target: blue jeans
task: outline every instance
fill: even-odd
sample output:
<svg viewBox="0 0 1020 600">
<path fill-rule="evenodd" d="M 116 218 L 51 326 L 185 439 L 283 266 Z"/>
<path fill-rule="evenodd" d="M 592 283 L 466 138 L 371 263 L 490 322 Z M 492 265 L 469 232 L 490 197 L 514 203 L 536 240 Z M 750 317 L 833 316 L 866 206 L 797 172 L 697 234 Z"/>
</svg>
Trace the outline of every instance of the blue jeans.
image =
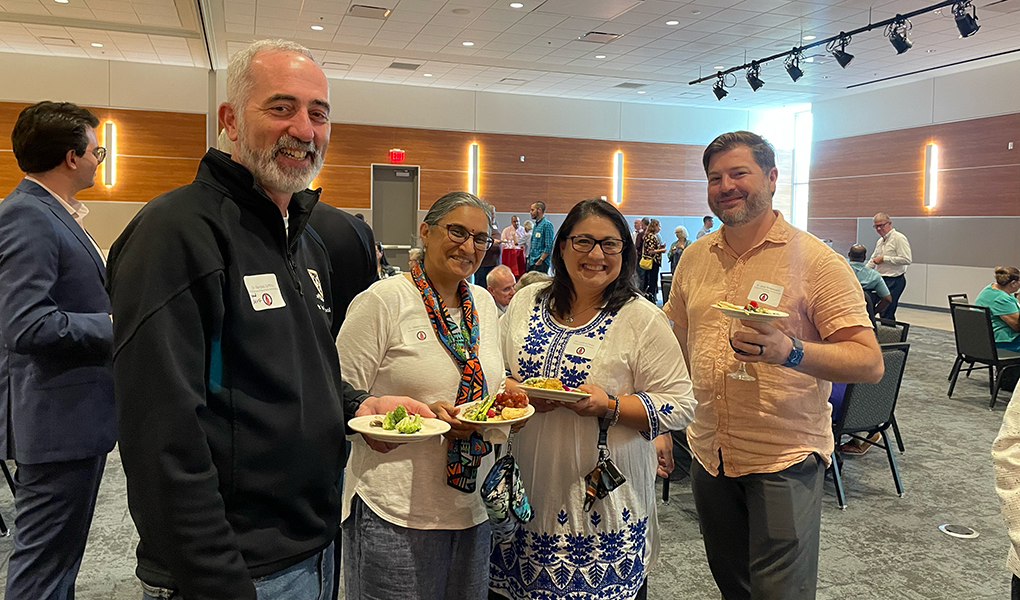
<svg viewBox="0 0 1020 600">
<path fill-rule="evenodd" d="M 253 580 L 256 590 L 258 600 L 331 600 L 333 596 L 333 571 L 334 567 L 333 548 L 332 543 L 329 547 L 297 564 L 277 572 Z M 142 600 L 179 600 L 183 597 L 178 592 L 143 584 Z"/>
</svg>

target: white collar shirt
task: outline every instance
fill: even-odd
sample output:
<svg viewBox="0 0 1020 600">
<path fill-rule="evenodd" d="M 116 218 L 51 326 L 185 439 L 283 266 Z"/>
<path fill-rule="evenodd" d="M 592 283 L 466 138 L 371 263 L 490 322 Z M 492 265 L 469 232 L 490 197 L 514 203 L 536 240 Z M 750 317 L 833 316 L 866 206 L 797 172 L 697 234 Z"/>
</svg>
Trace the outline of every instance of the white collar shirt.
<svg viewBox="0 0 1020 600">
<path fill-rule="evenodd" d="M 912 256 L 909 242 L 905 235 L 890 227 L 889 233 L 879 239 L 876 245 L 875 250 L 866 266 L 874 269 L 884 277 L 896 277 L 904 275 L 908 267 L 912 262 Z M 882 262 L 876 264 L 874 258 L 882 256 Z"/>
</svg>

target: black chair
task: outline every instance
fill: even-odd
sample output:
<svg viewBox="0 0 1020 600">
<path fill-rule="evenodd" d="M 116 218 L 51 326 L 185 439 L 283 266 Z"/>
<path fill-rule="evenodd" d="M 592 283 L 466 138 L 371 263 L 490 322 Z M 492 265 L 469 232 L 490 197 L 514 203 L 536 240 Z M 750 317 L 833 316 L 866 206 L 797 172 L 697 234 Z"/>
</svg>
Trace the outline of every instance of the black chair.
<svg viewBox="0 0 1020 600">
<path fill-rule="evenodd" d="M 969 304 L 968 295 L 966 294 L 948 294 L 948 302 L 950 309 L 955 304 Z M 968 362 L 967 365 L 966 375 L 969 379 L 970 374 L 973 369 L 973 362 Z M 952 369 L 950 373 L 947 377 L 947 381 L 952 379 Z M 959 347 L 958 349 L 958 355 L 959 353 Z"/>
<path fill-rule="evenodd" d="M 668 302 L 673 275 L 669 273 L 664 272 L 660 274 L 660 285 L 662 297 L 662 301 L 663 307 Z"/>
<path fill-rule="evenodd" d="M 832 457 L 832 469 L 838 504 L 841 509 L 847 508 L 843 489 L 841 467 L 837 457 L 840 439 L 844 434 L 861 441 L 868 441 L 857 432 L 880 432 L 882 442 L 870 442 L 886 451 L 897 492 L 903 498 L 904 492 L 898 469 L 887 432 L 893 425 L 893 415 L 909 350 L 909 343 L 883 344 L 882 349 L 885 371 L 881 380 L 874 384 L 848 384 L 839 417 L 833 425 L 833 434 L 836 444 Z"/>
<path fill-rule="evenodd" d="M 896 321 L 891 319 L 877 318 L 875 321 L 875 328 L 876 336 L 880 344 L 902 343 L 906 342 L 910 326 L 908 323 Z"/>
<path fill-rule="evenodd" d="M 997 349 L 994 342 L 990 311 L 988 307 L 956 303 L 951 306 L 954 330 L 958 355 L 951 371 L 948 397 L 952 396 L 963 363 L 973 363 L 985 365 L 981 367 L 973 366 L 968 369 L 989 369 L 989 385 L 991 396 L 989 408 L 993 410 L 1002 381 L 1002 373 L 1006 369 L 1020 366 L 1020 353 Z"/>
</svg>

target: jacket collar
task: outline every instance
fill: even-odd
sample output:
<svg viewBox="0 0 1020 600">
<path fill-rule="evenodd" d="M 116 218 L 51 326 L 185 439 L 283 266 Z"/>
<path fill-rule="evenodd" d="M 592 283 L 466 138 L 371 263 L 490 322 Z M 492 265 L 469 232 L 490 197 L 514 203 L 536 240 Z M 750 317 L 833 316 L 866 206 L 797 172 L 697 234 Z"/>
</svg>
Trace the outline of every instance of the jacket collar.
<svg viewBox="0 0 1020 600">
<path fill-rule="evenodd" d="M 87 234 L 65 207 L 51 192 L 38 183 L 27 179 L 23 179 L 15 189 L 25 194 L 33 196 L 49 207 L 54 214 L 70 231 L 78 240 L 93 259 L 100 274 L 101 280 L 105 283 L 106 268 L 102 258 L 98 253 L 92 241 Z"/>
<path fill-rule="evenodd" d="M 283 221 L 278 208 L 247 168 L 235 161 L 227 154 L 210 147 L 200 164 L 196 180 L 223 189 L 233 201 L 259 216 L 274 232 L 278 231 L 281 237 L 285 235 Z M 288 220 L 289 237 L 287 247 L 291 246 L 303 232 L 313 209 L 321 193 L 320 188 L 315 190 L 303 190 L 292 195 L 288 210 Z"/>
</svg>

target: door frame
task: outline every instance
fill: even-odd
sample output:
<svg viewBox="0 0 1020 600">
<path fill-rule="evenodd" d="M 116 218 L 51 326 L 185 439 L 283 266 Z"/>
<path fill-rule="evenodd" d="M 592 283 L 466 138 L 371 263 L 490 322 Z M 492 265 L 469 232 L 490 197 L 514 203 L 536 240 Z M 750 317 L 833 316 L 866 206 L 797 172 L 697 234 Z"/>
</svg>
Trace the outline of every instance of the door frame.
<svg viewBox="0 0 1020 600">
<path fill-rule="evenodd" d="M 369 210 L 373 215 L 373 225 L 374 223 L 374 171 L 375 167 L 387 167 L 395 170 L 400 169 L 413 169 L 416 171 L 415 182 L 415 194 L 414 219 L 412 222 L 412 233 L 416 232 L 415 225 L 417 222 L 417 216 L 420 211 L 420 201 L 421 169 L 420 165 L 408 165 L 389 163 L 370 163 L 370 203 Z M 420 240 L 417 233 L 413 233 L 413 240 Z M 411 247 L 415 246 L 413 241 Z"/>
</svg>

